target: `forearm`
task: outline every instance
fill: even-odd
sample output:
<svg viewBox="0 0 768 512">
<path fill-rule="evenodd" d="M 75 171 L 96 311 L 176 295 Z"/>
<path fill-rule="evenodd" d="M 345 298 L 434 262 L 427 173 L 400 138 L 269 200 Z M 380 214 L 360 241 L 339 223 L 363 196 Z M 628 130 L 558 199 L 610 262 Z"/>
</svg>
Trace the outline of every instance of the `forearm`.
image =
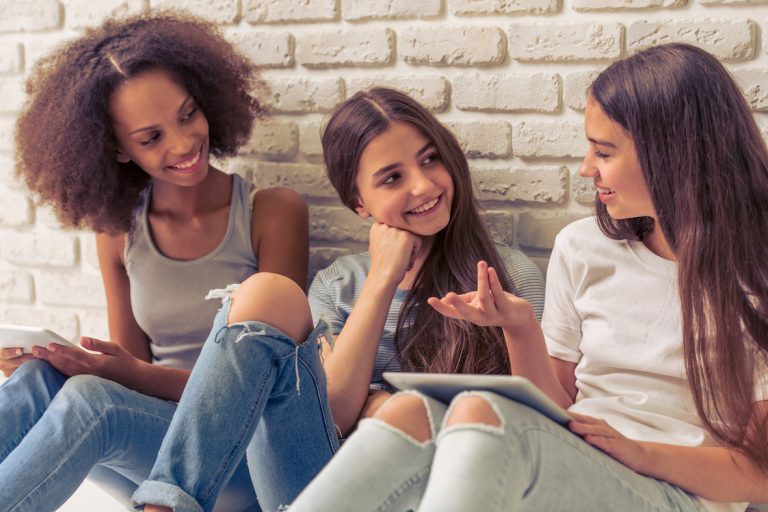
<svg viewBox="0 0 768 512">
<path fill-rule="evenodd" d="M 328 381 L 328 390 L 329 402 L 335 422 L 344 431 L 348 430 L 357 420 L 368 396 L 369 387 L 381 335 L 383 331 L 390 305 L 397 286 L 369 278 L 364 285 L 352 311 L 343 328 L 336 338 L 333 351 L 327 353 L 323 362 Z"/>
<path fill-rule="evenodd" d="M 529 321 L 522 325 L 512 328 L 505 327 L 503 331 L 510 360 L 512 374 L 526 378 L 557 403 L 564 408 L 568 408 L 573 404 L 573 400 L 558 379 L 551 364 L 540 325 L 531 310 L 531 317 Z"/>
<path fill-rule="evenodd" d="M 638 467 L 633 469 L 642 474 L 674 484 L 691 493 L 716 502 L 768 502 L 768 477 L 760 473 L 744 454 L 736 450 L 720 447 L 689 447 L 647 442 L 641 442 L 644 451 L 644 455 Z"/>
<path fill-rule="evenodd" d="M 128 371 L 111 377 L 111 379 L 129 388 L 146 395 L 178 402 L 189 378 L 191 370 L 165 367 L 142 361 L 136 360 L 136 364 Z"/>
</svg>

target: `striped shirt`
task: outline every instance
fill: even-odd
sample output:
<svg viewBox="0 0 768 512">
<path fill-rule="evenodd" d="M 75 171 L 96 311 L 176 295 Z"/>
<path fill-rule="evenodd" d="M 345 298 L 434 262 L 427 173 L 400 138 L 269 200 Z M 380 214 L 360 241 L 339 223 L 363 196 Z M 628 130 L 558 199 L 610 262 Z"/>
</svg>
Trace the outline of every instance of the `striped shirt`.
<svg viewBox="0 0 768 512">
<path fill-rule="evenodd" d="M 370 263 L 368 252 L 364 252 L 354 255 L 340 257 L 328 267 L 317 274 L 312 283 L 308 295 L 313 318 L 315 324 L 321 318 L 327 321 L 335 336 L 341 331 L 355 304 L 369 271 Z M 517 294 L 528 301 L 533 307 L 536 316 L 540 321 L 544 303 L 544 280 L 538 267 L 521 251 L 498 244 L 497 249 L 507 272 L 514 284 Z M 394 340 L 398 317 L 403 303 L 407 296 L 409 290 L 397 289 L 389 309 L 380 340 L 370 385 L 371 389 L 390 389 L 383 379 L 382 374 L 386 371 L 400 371 Z"/>
</svg>

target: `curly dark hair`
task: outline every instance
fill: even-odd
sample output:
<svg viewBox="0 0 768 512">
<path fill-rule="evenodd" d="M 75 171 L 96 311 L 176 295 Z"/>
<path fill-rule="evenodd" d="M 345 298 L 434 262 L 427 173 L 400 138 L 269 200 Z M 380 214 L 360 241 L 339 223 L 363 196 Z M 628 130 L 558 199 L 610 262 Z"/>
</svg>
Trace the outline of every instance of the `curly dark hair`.
<svg viewBox="0 0 768 512">
<path fill-rule="evenodd" d="M 255 65 L 224 40 L 216 25 L 175 10 L 105 21 L 101 26 L 87 30 L 81 37 L 64 45 L 37 62 L 26 85 L 28 99 L 15 127 L 16 171 L 41 203 L 52 205 L 60 222 L 67 227 L 85 228 L 111 234 L 129 231 L 140 192 L 148 185 L 150 177 L 133 162 L 119 163 L 116 159 L 117 145 L 109 115 L 109 100 L 119 85 L 149 69 L 162 68 L 174 75 L 199 105 L 209 124 L 210 153 L 217 157 L 232 156 L 249 137 L 255 119 L 266 114 L 254 94 L 266 92 L 266 86 L 259 78 Z"/>
</svg>

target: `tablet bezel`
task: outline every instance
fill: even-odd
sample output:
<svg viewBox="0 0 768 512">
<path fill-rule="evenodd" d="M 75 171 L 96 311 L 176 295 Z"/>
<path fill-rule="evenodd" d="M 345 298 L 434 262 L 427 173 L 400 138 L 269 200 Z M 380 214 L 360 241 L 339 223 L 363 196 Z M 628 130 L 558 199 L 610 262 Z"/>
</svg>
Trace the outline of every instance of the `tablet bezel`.
<svg viewBox="0 0 768 512">
<path fill-rule="evenodd" d="M 33 346 L 37 346 L 45 348 L 51 343 L 56 343 L 70 347 L 80 348 L 62 336 L 48 329 L 38 327 L 8 324 L 0 324 L 0 348 L 22 348 L 25 353 L 30 353 Z"/>
</svg>

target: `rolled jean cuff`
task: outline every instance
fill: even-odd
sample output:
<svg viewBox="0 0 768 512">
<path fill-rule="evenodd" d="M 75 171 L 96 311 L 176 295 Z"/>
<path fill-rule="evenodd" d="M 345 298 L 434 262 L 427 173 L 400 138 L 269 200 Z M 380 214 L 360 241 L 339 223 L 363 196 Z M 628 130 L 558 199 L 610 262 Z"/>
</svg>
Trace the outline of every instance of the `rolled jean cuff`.
<svg viewBox="0 0 768 512">
<path fill-rule="evenodd" d="M 148 504 L 169 507 L 175 512 L 202 512 L 204 510 L 196 500 L 179 487 L 171 484 L 155 481 L 145 480 L 138 488 L 133 495 L 131 501 L 132 505 L 135 510 L 143 510 L 143 507 Z"/>
</svg>

